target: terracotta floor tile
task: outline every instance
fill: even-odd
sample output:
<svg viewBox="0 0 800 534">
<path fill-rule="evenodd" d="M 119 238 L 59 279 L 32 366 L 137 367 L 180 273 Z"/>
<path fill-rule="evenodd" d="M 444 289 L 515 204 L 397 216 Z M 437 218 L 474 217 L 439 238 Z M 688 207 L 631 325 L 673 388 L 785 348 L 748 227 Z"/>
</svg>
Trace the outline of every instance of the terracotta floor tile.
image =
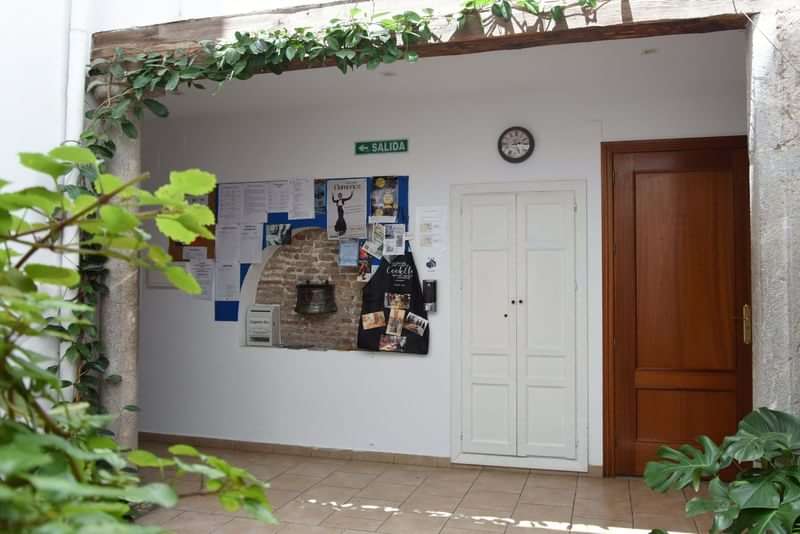
<svg viewBox="0 0 800 534">
<path fill-rule="evenodd" d="M 182 510 L 174 509 L 158 508 L 147 513 L 136 520 L 136 524 L 145 525 L 154 525 L 152 526 L 160 525 L 176 517 L 184 511 Z"/>
<path fill-rule="evenodd" d="M 321 478 L 325 478 L 335 471 L 337 471 L 343 464 L 339 462 L 323 462 L 310 460 L 302 462 L 291 467 L 286 472 L 288 473 Z"/>
<path fill-rule="evenodd" d="M 458 529 L 471 532 L 497 532 L 501 533 L 505 532 L 507 526 L 511 525 L 513 521 L 510 516 L 503 514 L 498 514 L 485 510 L 462 508 L 458 508 L 451 518 L 447 521 L 445 531 L 448 529 Z"/>
<path fill-rule="evenodd" d="M 578 481 L 576 498 L 584 500 L 595 500 L 610 503 L 617 501 L 630 501 L 630 493 L 628 480 L 620 479 L 596 479 L 580 477 Z"/>
<path fill-rule="evenodd" d="M 296 500 L 288 503 L 275 511 L 275 515 L 281 523 L 296 523 L 313 526 L 318 525 L 334 511 L 334 507 L 330 505 L 315 503 L 300 500 Z"/>
<path fill-rule="evenodd" d="M 575 496 L 575 488 L 559 488 L 539 487 L 527 485 L 520 496 L 519 502 L 529 504 L 553 505 L 562 506 L 572 506 Z"/>
<path fill-rule="evenodd" d="M 630 521 L 632 517 L 632 511 L 630 503 L 622 500 L 609 502 L 594 500 L 584 500 L 577 497 L 574 504 L 574 514 L 578 517 L 599 519 L 600 520 L 611 520 Z"/>
<path fill-rule="evenodd" d="M 514 522 L 514 526 L 518 528 L 549 528 L 559 530 L 564 530 L 568 529 L 572 514 L 572 506 L 555 506 L 524 504 L 519 504 L 514 511 L 512 515 Z"/>
<path fill-rule="evenodd" d="M 577 486 L 578 476 L 566 474 L 564 475 L 556 475 L 532 473 L 528 477 L 526 484 L 526 487 L 535 487 L 559 489 L 570 489 L 575 490 Z"/>
<path fill-rule="evenodd" d="M 230 522 L 234 519 L 232 516 L 220 514 L 205 513 L 201 512 L 187 511 L 164 523 L 160 526 L 176 534 L 209 534 L 218 528 Z"/>
<path fill-rule="evenodd" d="M 294 466 L 310 458 L 308 457 L 294 456 L 282 454 L 274 454 L 266 453 L 257 455 L 251 458 L 249 464 L 266 465 L 271 465 Z"/>
<path fill-rule="evenodd" d="M 377 478 L 377 475 L 371 474 L 344 472 L 338 471 L 332 473 L 321 482 L 325 485 L 360 489 L 365 487 L 371 482 Z"/>
<path fill-rule="evenodd" d="M 287 490 L 282 490 L 270 488 L 266 490 L 267 497 L 273 509 L 277 509 L 301 495 L 299 491 Z"/>
<path fill-rule="evenodd" d="M 470 483 L 455 481 L 426 480 L 424 483 L 419 486 L 416 493 L 421 494 L 425 494 L 441 496 L 458 497 L 463 497 L 471 487 Z"/>
<path fill-rule="evenodd" d="M 349 488 L 342 488 L 318 484 L 309 489 L 301 495 L 301 499 L 305 501 L 315 501 L 319 503 L 324 503 L 340 505 L 349 501 L 352 497 L 358 493 L 359 489 Z"/>
<path fill-rule="evenodd" d="M 348 529 L 372 531 L 376 531 L 398 508 L 372 501 L 356 500 L 340 507 L 336 507 L 334 511 L 322 524 L 324 526 L 343 529 Z"/>
<path fill-rule="evenodd" d="M 519 494 L 499 492 L 492 492 L 473 489 L 466 494 L 461 503 L 464 508 L 489 510 L 495 512 L 508 515 L 513 512 L 519 499 Z"/>
<path fill-rule="evenodd" d="M 675 499 L 675 496 L 652 495 L 646 496 L 640 495 L 638 496 L 632 495 L 633 512 L 648 515 L 664 515 L 669 516 L 684 515 L 686 504 L 681 493 L 677 493 L 680 498 Z"/>
<path fill-rule="evenodd" d="M 247 514 L 241 509 L 236 512 L 229 512 L 222 507 L 216 494 L 210 495 L 201 495 L 183 498 L 179 500 L 175 507 L 177 510 L 221 514 L 231 516 L 244 516 Z"/>
<path fill-rule="evenodd" d="M 647 533 L 631 532 L 633 524 L 631 520 L 625 521 L 613 521 L 585 518 L 576 516 L 572 518 L 571 532 L 585 534 L 645 534 Z"/>
<path fill-rule="evenodd" d="M 520 494 L 528 478 L 528 474 L 509 471 L 494 471 L 488 470 L 481 472 L 473 484 L 472 489 L 476 490 L 515 493 Z"/>
<path fill-rule="evenodd" d="M 474 482 L 480 474 L 480 469 L 454 468 L 437 468 L 428 472 L 428 480 L 447 481 L 470 483 Z"/>
<path fill-rule="evenodd" d="M 383 524 L 378 530 L 378 532 L 389 534 L 438 534 L 448 520 L 449 516 L 444 517 L 422 513 L 405 512 L 401 511 L 395 513 L 390 517 Z"/>
<path fill-rule="evenodd" d="M 380 474 L 376 480 L 376 482 L 407 485 L 414 487 L 418 486 L 424 482 L 428 476 L 428 472 L 424 471 L 413 471 L 401 469 L 391 468 Z"/>
<path fill-rule="evenodd" d="M 337 528 L 333 528 L 317 526 L 312 526 L 293 524 L 284 526 L 277 532 L 280 534 L 339 534 L 343 531 Z"/>
<path fill-rule="evenodd" d="M 232 521 L 213 531 L 213 534 L 274 534 L 278 532 L 281 525 L 268 525 L 256 520 L 241 518 L 235 518 Z"/>
<path fill-rule="evenodd" d="M 433 512 L 438 513 L 452 513 L 458 506 L 462 499 L 460 496 L 444 496 L 419 494 L 415 491 L 399 508 L 409 510 L 417 510 L 424 511 L 429 513 Z"/>
<path fill-rule="evenodd" d="M 412 486 L 398 484 L 382 483 L 374 480 L 356 495 L 364 498 L 386 501 L 398 504 L 398 505 L 404 501 L 413 493 L 416 488 Z"/>
<path fill-rule="evenodd" d="M 482 531 L 475 529 L 467 529 L 455 527 L 448 526 L 446 525 L 444 529 L 439 534 L 475 534 Z M 498 532 L 498 531 L 485 530 L 482 532 Z M 353 533 L 345 533 L 348 534 L 355 534 Z M 500 532 L 504 532 L 502 529 Z"/>
<path fill-rule="evenodd" d="M 394 465 L 380 462 L 360 461 L 355 460 L 347 462 L 340 466 L 339 471 L 346 472 L 369 474 L 379 474 L 383 473 L 392 467 Z"/>
<path fill-rule="evenodd" d="M 291 467 L 290 465 L 280 464 L 250 464 L 245 467 L 249 472 L 262 481 L 268 481 L 288 471 Z"/>
<path fill-rule="evenodd" d="M 640 514 L 634 513 L 634 528 L 643 530 L 662 529 L 672 533 L 678 533 L 695 534 L 697 531 L 694 521 L 684 515 L 665 516 L 646 514 Z"/>
<path fill-rule="evenodd" d="M 308 489 L 312 486 L 320 482 L 323 479 L 319 477 L 309 477 L 309 476 L 284 473 L 270 480 L 270 487 L 276 489 L 302 492 Z"/>
</svg>

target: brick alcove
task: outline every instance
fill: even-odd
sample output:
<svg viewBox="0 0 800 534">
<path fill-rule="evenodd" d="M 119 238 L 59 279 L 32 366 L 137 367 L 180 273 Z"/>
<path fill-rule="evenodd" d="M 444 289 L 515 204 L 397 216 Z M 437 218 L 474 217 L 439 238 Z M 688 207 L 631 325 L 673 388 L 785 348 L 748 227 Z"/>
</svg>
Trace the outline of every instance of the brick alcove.
<svg viewBox="0 0 800 534">
<path fill-rule="evenodd" d="M 356 350 L 357 329 L 360 318 L 363 282 L 356 281 L 358 267 L 339 267 L 338 262 L 338 241 L 328 239 L 326 229 L 314 228 L 293 230 L 291 245 L 281 245 L 266 263 L 258 281 L 256 304 L 280 304 L 280 325 L 281 347 L 342 350 Z M 296 285 L 308 280 L 315 282 L 331 281 L 335 285 L 336 313 L 315 316 L 298 314 L 294 310 L 297 296 Z"/>
</svg>

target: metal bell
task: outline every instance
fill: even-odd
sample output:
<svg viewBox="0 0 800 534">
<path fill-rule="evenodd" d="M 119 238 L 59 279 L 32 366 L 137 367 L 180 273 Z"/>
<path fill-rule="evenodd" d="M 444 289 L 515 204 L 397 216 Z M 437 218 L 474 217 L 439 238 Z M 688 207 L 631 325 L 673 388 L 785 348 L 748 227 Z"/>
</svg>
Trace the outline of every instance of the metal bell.
<svg viewBox="0 0 800 534">
<path fill-rule="evenodd" d="M 295 310 L 298 314 L 313 315 L 332 313 L 337 312 L 337 307 L 335 301 L 335 284 L 330 284 L 327 280 L 323 283 L 313 283 L 309 281 L 297 285 L 297 298 Z"/>
</svg>

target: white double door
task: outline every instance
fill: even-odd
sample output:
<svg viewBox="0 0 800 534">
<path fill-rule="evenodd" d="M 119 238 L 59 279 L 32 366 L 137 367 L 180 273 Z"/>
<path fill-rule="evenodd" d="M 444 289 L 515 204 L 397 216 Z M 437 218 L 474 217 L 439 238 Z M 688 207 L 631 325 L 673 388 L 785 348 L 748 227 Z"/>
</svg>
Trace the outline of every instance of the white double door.
<svg viewBox="0 0 800 534">
<path fill-rule="evenodd" d="M 461 218 L 463 303 L 462 314 L 462 452 L 488 455 L 576 459 L 576 194 L 572 190 L 468 195 L 463 196 Z"/>
</svg>

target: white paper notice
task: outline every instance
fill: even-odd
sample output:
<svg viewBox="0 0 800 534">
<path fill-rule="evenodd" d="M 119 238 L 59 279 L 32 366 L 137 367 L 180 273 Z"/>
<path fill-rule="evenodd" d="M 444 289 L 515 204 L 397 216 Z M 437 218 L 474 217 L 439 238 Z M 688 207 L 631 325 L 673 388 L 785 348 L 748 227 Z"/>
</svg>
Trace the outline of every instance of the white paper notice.
<svg viewBox="0 0 800 534">
<path fill-rule="evenodd" d="M 207 260 L 207 251 L 206 247 L 196 246 L 183 246 L 182 249 L 182 259 L 188 261 L 203 260 Z"/>
<path fill-rule="evenodd" d="M 267 219 L 267 185 L 265 182 L 243 183 L 243 206 L 241 223 L 265 223 Z"/>
<path fill-rule="evenodd" d="M 231 263 L 239 261 L 240 229 L 239 224 L 219 224 L 216 226 L 215 245 L 216 258 L 219 263 Z"/>
<path fill-rule="evenodd" d="M 405 253 L 405 245 L 406 241 L 405 234 L 405 224 L 389 224 L 384 226 L 386 230 L 383 249 L 383 256 L 390 256 L 401 255 Z"/>
<path fill-rule="evenodd" d="M 435 251 L 441 251 L 447 248 L 447 208 L 443 206 L 432 206 L 430 207 L 420 207 L 416 208 L 416 216 L 417 224 L 415 240 L 414 241 L 417 248 Z"/>
<path fill-rule="evenodd" d="M 240 293 L 239 278 L 239 263 L 216 263 L 214 280 L 215 298 L 216 301 L 235 301 L 239 300 Z"/>
<path fill-rule="evenodd" d="M 259 263 L 262 258 L 262 245 L 263 224 L 244 224 L 239 227 L 239 263 Z"/>
<path fill-rule="evenodd" d="M 214 260 L 202 259 L 204 260 L 194 260 L 189 263 L 188 270 L 194 277 L 200 286 L 202 291 L 201 295 L 197 295 L 193 298 L 211 301 L 212 297 L 214 274 Z"/>
<path fill-rule="evenodd" d="M 268 209 L 269 213 L 283 213 L 289 211 L 290 197 L 290 189 L 288 180 L 281 180 L 279 181 L 271 181 L 267 182 L 268 186 L 267 194 L 268 200 Z"/>
<path fill-rule="evenodd" d="M 313 178 L 298 178 L 290 181 L 290 188 L 291 192 L 290 203 L 288 211 L 288 216 L 290 220 L 307 219 L 313 219 L 315 214 L 314 203 L 314 182 Z"/>
<path fill-rule="evenodd" d="M 242 184 L 220 184 L 218 187 L 218 199 L 217 224 L 237 224 L 241 221 L 243 214 L 243 191 Z"/>
</svg>

